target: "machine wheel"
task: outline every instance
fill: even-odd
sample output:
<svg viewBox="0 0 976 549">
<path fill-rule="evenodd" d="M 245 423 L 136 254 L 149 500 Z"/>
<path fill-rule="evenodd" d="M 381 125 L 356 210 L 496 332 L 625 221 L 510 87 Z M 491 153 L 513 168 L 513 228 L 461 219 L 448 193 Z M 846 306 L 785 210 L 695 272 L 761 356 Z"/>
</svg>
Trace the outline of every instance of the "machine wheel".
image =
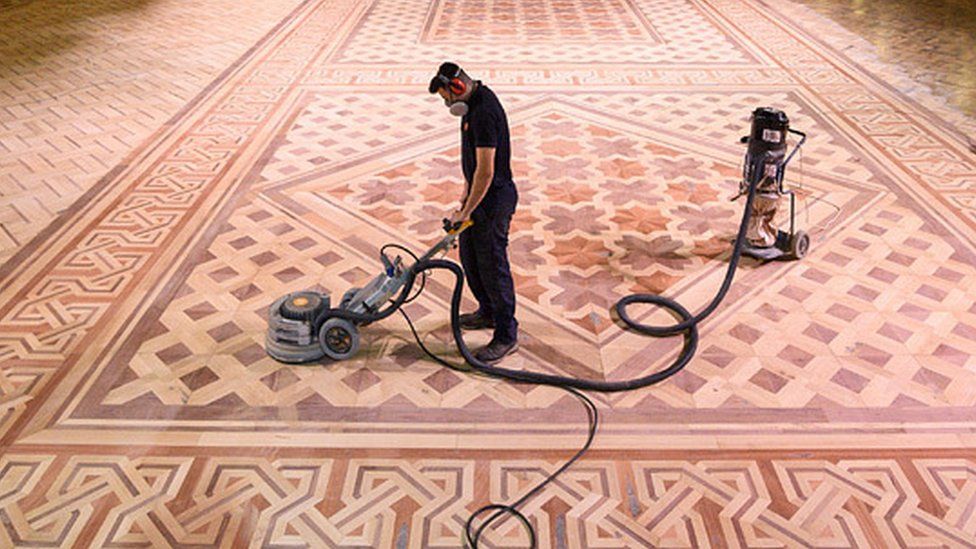
<svg viewBox="0 0 976 549">
<path fill-rule="evenodd" d="M 347 309 L 349 304 L 355 295 L 361 288 L 358 287 L 354 287 L 345 292 L 341 300 L 339 308 L 342 309 Z"/>
<path fill-rule="evenodd" d="M 319 332 L 319 343 L 324 353 L 332 360 L 339 361 L 347 359 L 355 355 L 359 348 L 360 340 L 358 330 L 354 324 L 343 318 L 334 317 L 327 320 L 322 326 Z"/>
<path fill-rule="evenodd" d="M 790 242 L 791 254 L 794 259 L 802 259 L 808 252 L 810 245 L 810 238 L 808 234 L 801 230 L 795 232 Z"/>
</svg>

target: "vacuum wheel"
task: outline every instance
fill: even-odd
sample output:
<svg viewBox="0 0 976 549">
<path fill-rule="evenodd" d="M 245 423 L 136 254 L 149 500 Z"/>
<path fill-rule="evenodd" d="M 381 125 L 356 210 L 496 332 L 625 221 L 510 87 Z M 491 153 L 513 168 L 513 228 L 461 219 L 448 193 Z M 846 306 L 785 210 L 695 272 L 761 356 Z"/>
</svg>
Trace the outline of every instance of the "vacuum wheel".
<svg viewBox="0 0 976 549">
<path fill-rule="evenodd" d="M 350 303 L 355 295 L 361 288 L 357 287 L 353 287 L 345 292 L 341 300 L 339 309 L 347 309 Z"/>
<path fill-rule="evenodd" d="M 280 308 L 280 312 L 281 316 L 287 319 L 301 321 L 309 321 L 315 318 L 325 306 L 321 294 L 306 291 L 291 294 L 285 299 Z"/>
<path fill-rule="evenodd" d="M 800 231 L 796 231 L 790 243 L 791 253 L 794 259 L 802 259 L 808 252 L 810 245 L 810 238 L 808 234 L 801 230 Z"/>
<path fill-rule="evenodd" d="M 334 317 L 327 320 L 322 326 L 319 332 L 319 342 L 324 353 L 332 360 L 339 361 L 352 357 L 358 351 L 360 342 L 358 330 L 354 324 L 343 318 Z"/>
</svg>

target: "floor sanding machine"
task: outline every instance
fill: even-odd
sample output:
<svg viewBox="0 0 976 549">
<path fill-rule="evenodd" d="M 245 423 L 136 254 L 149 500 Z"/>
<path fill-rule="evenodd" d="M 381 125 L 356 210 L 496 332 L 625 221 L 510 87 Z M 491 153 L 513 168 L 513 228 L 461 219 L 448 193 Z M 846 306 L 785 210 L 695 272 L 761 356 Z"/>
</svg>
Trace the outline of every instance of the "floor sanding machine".
<svg viewBox="0 0 976 549">
<path fill-rule="evenodd" d="M 334 310 L 331 306 L 331 298 L 328 293 L 302 291 L 285 295 L 274 302 L 269 309 L 269 327 L 266 339 L 266 352 L 278 361 L 288 363 L 304 363 L 317 361 L 325 357 L 335 361 L 348 359 L 358 352 L 360 341 L 359 328 L 386 316 L 383 309 L 408 283 L 412 284 L 417 272 L 417 266 L 452 248 L 461 232 L 471 225 L 471 221 L 451 225 L 448 220 L 443 220 L 445 235 L 422 256 L 418 257 L 405 248 L 394 244 L 384 246 L 379 253 L 384 270 L 363 287 L 355 287 L 346 291 Z M 392 260 L 386 251 L 391 248 L 400 249 L 414 259 L 413 265 L 405 266 L 403 256 L 396 255 Z"/>
</svg>

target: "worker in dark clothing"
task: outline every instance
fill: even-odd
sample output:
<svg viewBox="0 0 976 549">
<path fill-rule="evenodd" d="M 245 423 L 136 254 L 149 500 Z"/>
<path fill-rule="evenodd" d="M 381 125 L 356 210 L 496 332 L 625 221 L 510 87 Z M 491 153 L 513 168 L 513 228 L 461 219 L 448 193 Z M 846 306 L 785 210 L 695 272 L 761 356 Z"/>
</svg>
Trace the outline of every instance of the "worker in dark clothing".
<svg viewBox="0 0 976 549">
<path fill-rule="evenodd" d="M 451 214 L 451 222 L 473 220 L 473 225 L 459 236 L 460 256 L 467 282 L 479 305 L 478 310 L 461 316 L 461 328 L 469 330 L 493 328 L 494 332 L 490 343 L 474 355 L 483 362 L 494 363 L 517 350 L 517 322 L 515 318 L 515 293 L 507 252 L 509 227 L 518 199 L 510 165 L 510 140 L 506 114 L 496 95 L 480 81 L 474 81 L 455 63 L 443 63 L 429 83 L 429 92 L 441 95 L 453 115 L 461 116 L 462 168 L 466 183 L 460 209 Z"/>
</svg>

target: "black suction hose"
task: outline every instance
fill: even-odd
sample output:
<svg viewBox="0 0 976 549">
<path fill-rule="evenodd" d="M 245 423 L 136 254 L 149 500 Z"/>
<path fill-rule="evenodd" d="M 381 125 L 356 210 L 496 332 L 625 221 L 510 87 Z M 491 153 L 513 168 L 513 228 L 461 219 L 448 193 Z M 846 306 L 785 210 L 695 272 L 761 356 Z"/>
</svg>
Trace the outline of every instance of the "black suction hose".
<svg viewBox="0 0 976 549">
<path fill-rule="evenodd" d="M 313 322 L 314 333 L 317 333 L 325 321 L 329 318 L 336 317 L 348 320 L 358 325 L 366 325 L 387 318 L 399 309 L 402 305 L 416 298 L 412 296 L 408 301 L 408 297 L 419 271 L 412 270 L 407 272 L 404 284 L 400 292 L 395 299 L 391 300 L 389 305 L 385 308 L 374 312 L 364 313 L 356 313 L 342 308 L 327 308 L 320 312 Z"/>
<path fill-rule="evenodd" d="M 478 360 L 464 342 L 459 319 L 463 285 L 463 269 L 455 263 L 441 259 L 432 259 L 413 266 L 414 274 L 423 271 L 437 269 L 447 270 L 455 275 L 455 283 L 451 303 L 451 323 L 455 342 L 461 354 L 474 369 L 485 374 L 521 382 L 573 388 L 586 391 L 615 392 L 637 389 L 661 382 L 681 370 L 691 359 L 696 351 L 699 339 L 697 325 L 707 317 L 718 307 L 730 288 L 745 242 L 757 181 L 750 184 L 744 211 L 726 273 L 719 291 L 708 305 L 699 314 L 693 315 L 683 306 L 672 299 L 654 294 L 635 294 L 624 297 L 616 303 L 615 308 L 622 321 L 637 332 L 656 337 L 665 337 L 684 333 L 684 344 L 677 358 L 667 367 L 643 377 L 619 381 L 589 380 L 536 372 L 509 369 L 491 365 Z M 637 322 L 628 315 L 626 308 L 634 303 L 645 303 L 655 305 L 673 312 L 682 320 L 673 326 L 652 326 Z"/>
<path fill-rule="evenodd" d="M 393 314 L 406 302 L 417 276 L 429 270 L 440 269 L 449 271 L 456 277 L 451 302 L 451 324 L 455 342 L 461 354 L 473 368 L 485 374 L 521 382 L 574 388 L 581 390 L 604 392 L 616 392 L 637 389 L 660 382 L 681 370 L 693 357 L 699 339 L 697 325 L 711 314 L 721 303 L 731 286 L 744 245 L 753 202 L 759 181 L 750 182 L 744 210 L 726 273 L 719 290 L 709 304 L 694 316 L 682 305 L 668 297 L 652 294 L 634 294 L 621 298 L 615 305 L 615 309 L 622 321 L 630 328 L 640 333 L 656 337 L 666 337 L 684 333 L 685 338 L 682 350 L 673 363 L 666 368 L 643 377 L 613 382 L 580 379 L 563 376 L 502 368 L 478 360 L 464 341 L 459 319 L 464 277 L 462 268 L 454 262 L 441 259 L 433 259 L 417 262 L 409 269 L 402 289 L 386 308 L 379 311 L 363 314 L 341 309 L 327 309 L 321 312 L 313 324 L 317 330 L 328 317 L 344 318 L 358 324 L 366 324 L 381 320 Z M 672 326 L 653 326 L 634 321 L 627 312 L 627 306 L 637 303 L 652 304 L 671 311 L 682 320 Z"/>
</svg>

